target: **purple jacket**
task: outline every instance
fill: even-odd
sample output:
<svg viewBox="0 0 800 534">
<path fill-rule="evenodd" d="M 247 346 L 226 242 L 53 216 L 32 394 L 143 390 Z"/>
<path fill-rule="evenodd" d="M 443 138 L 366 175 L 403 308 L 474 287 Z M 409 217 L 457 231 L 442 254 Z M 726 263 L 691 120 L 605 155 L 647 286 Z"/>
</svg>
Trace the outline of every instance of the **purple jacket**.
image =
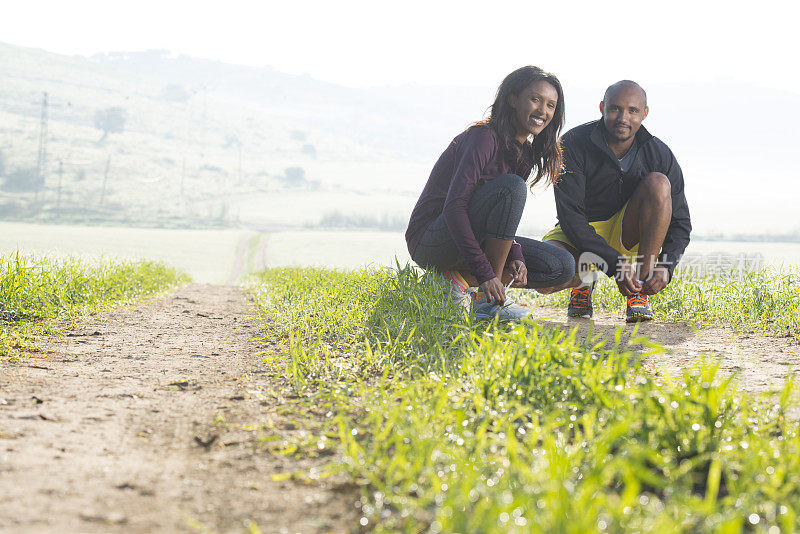
<svg viewBox="0 0 800 534">
<path fill-rule="evenodd" d="M 451 235 L 462 257 L 466 259 L 473 275 L 482 283 L 495 277 L 492 267 L 474 235 L 467 213 L 467 206 L 475 188 L 504 174 L 515 174 L 527 180 L 532 168 L 529 162 L 515 163 L 505 156 L 496 133 L 488 126 L 473 126 L 456 137 L 442 154 L 434 166 L 427 183 L 412 213 L 406 235 L 408 249 L 412 256 L 425 231 L 432 221 L 442 214 Z M 520 246 L 514 242 L 510 254 L 510 259 L 523 260 Z"/>
</svg>

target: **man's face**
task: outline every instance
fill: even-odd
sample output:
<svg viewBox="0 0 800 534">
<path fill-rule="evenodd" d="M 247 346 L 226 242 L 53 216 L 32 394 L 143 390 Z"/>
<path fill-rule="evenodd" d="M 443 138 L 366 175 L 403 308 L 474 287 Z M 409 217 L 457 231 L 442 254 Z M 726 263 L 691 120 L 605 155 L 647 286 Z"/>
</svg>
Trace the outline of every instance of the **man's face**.
<svg viewBox="0 0 800 534">
<path fill-rule="evenodd" d="M 600 109 L 607 134 L 610 140 L 623 143 L 633 138 L 647 115 L 649 110 L 646 105 L 645 98 L 641 90 L 636 87 L 623 86 L 616 89 L 609 94 L 605 101 L 600 103 Z"/>
</svg>

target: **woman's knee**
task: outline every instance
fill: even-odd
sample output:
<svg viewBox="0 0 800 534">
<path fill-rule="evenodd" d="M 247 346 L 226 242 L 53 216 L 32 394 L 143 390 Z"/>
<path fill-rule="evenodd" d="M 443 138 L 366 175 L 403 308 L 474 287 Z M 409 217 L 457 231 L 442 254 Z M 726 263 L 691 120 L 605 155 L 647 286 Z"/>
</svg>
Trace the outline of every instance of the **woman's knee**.
<svg viewBox="0 0 800 534">
<path fill-rule="evenodd" d="M 516 233 L 524 208 L 526 200 L 525 182 L 518 175 L 501 175 L 480 187 L 472 196 L 468 210 L 476 235 L 481 234 L 486 237 L 493 237 L 501 239 L 512 239 Z"/>
<path fill-rule="evenodd" d="M 525 182 L 520 176 L 512 174 L 507 174 L 500 176 L 493 181 L 501 194 L 497 198 L 503 198 L 505 202 L 499 202 L 505 205 L 505 209 L 509 209 L 520 217 L 524 208 L 527 198 L 527 187 Z"/>
<path fill-rule="evenodd" d="M 571 283 L 575 275 L 575 261 L 573 256 L 569 251 L 549 243 L 544 243 L 517 235 L 517 240 L 521 242 L 528 267 L 528 287 L 544 293 L 561 290 L 566 284 Z"/>
<path fill-rule="evenodd" d="M 513 197 L 525 199 L 527 195 L 527 186 L 525 180 L 521 177 L 515 174 L 506 174 L 497 177 L 494 181 L 498 186 L 508 191 Z"/>
<path fill-rule="evenodd" d="M 568 251 L 554 245 L 550 245 L 552 254 L 556 260 L 554 263 L 557 267 L 554 276 L 553 286 L 559 286 L 565 284 L 571 280 L 575 274 L 575 261 L 573 255 Z"/>
</svg>

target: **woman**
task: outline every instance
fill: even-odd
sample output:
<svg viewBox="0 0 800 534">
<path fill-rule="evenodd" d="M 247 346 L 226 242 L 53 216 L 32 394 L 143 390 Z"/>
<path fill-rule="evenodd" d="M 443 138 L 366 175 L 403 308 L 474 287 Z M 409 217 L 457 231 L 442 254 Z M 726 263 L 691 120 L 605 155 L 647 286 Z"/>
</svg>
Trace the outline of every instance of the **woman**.
<svg viewBox="0 0 800 534">
<path fill-rule="evenodd" d="M 574 260 L 570 254 L 558 247 L 516 235 L 527 194 L 526 181 L 535 169 L 531 187 L 544 177 L 552 184 L 556 181 L 562 166 L 562 154 L 558 138 L 564 123 L 564 102 L 562 89 L 557 77 L 534 66 L 525 66 L 509 74 L 500 85 L 488 119 L 476 123 L 455 138 L 437 161 L 410 218 L 406 239 L 411 258 L 420 266 L 434 268 L 443 274 L 446 292 L 461 306 L 470 306 L 477 317 L 490 317 L 499 313 L 503 318 L 520 319 L 530 313 L 506 298 L 505 285 L 513 281 L 513 287 L 546 288 L 564 284 L 574 276 Z"/>
</svg>

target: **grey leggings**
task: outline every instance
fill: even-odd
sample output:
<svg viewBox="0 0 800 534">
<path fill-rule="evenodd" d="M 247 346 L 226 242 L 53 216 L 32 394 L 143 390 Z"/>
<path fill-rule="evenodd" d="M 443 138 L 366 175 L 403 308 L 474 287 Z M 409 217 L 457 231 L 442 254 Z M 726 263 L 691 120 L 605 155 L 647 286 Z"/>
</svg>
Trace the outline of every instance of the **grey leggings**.
<svg viewBox="0 0 800 534">
<path fill-rule="evenodd" d="M 527 288 L 540 288 L 560 285 L 570 280 L 575 272 L 573 256 L 564 249 L 529 238 L 515 235 L 520 221 L 527 194 L 527 187 L 523 179 L 515 174 L 503 175 L 476 188 L 468 204 L 467 212 L 474 235 L 482 246 L 487 237 L 510 240 L 520 243 L 527 270 Z M 431 267 L 440 270 L 467 270 L 467 263 L 461 256 L 446 225 L 443 214 L 440 214 L 427 228 L 412 255 L 412 259 L 421 267 Z"/>
</svg>

